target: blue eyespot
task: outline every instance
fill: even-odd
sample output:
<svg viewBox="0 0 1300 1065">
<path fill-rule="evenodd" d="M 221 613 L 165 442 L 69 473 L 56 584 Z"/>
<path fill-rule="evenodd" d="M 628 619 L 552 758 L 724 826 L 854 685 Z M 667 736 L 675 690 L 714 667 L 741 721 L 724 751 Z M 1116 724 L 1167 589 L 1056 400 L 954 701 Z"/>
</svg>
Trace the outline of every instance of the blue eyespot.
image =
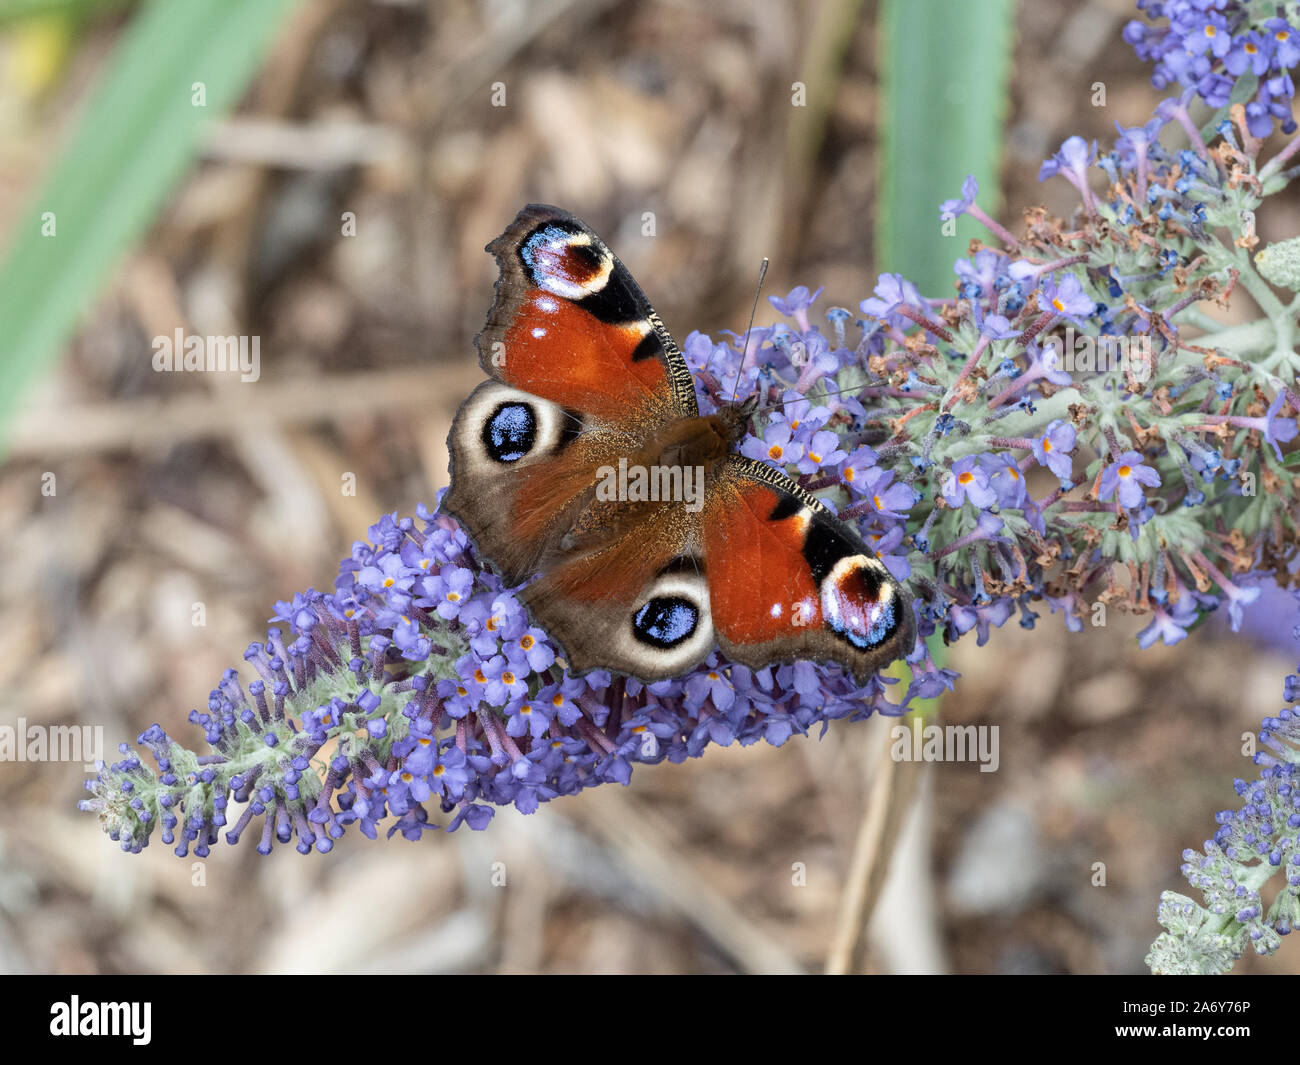
<svg viewBox="0 0 1300 1065">
<path fill-rule="evenodd" d="M 675 647 L 693 635 L 697 628 L 700 614 L 696 605 L 685 598 L 677 597 L 657 597 L 649 600 L 638 610 L 633 619 L 633 634 L 640 641 L 662 649 Z"/>
<path fill-rule="evenodd" d="M 490 457 L 499 462 L 506 463 L 514 462 L 527 455 L 535 447 L 537 428 L 536 415 L 530 406 L 520 403 L 501 403 L 485 423 L 482 434 L 483 443 Z"/>
<path fill-rule="evenodd" d="M 896 627 L 896 614 L 894 602 L 891 601 L 868 631 L 864 633 L 857 628 L 845 624 L 842 619 L 829 619 L 831 628 L 839 635 L 856 647 L 863 649 L 872 648 L 884 642 L 893 632 Z"/>
</svg>

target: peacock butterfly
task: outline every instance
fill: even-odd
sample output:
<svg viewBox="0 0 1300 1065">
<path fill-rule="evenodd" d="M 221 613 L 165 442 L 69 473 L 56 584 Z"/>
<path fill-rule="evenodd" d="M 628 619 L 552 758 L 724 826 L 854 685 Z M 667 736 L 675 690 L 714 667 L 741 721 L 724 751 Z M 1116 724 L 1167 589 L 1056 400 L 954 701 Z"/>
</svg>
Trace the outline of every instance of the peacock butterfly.
<svg viewBox="0 0 1300 1065">
<path fill-rule="evenodd" d="M 561 647 L 573 673 L 610 669 L 649 681 L 685 674 L 718 646 L 727 657 L 752 668 L 801 659 L 838 663 L 860 681 L 913 648 L 916 630 L 911 598 L 851 527 L 781 471 L 736 452 L 757 403 L 756 395 L 701 417 L 690 372 L 679 349 L 625 266 L 586 224 L 557 207 L 529 204 L 488 248 L 500 270 L 487 323 L 475 342 L 488 377 L 461 405 L 449 434 L 451 486 L 443 502 L 510 585 L 538 575 L 520 594 L 538 622 Z"/>
</svg>

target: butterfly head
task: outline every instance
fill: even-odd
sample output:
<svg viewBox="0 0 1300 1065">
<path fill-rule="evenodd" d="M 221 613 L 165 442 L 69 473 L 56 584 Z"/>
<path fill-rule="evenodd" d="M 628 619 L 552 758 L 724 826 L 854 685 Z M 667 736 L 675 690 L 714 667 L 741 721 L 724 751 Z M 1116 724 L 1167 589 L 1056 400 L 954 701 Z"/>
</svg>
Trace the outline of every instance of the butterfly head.
<svg viewBox="0 0 1300 1065">
<path fill-rule="evenodd" d="M 754 394 L 738 402 L 729 402 L 721 405 L 716 415 L 724 430 L 729 449 L 735 449 L 748 431 L 749 423 L 758 405 L 759 399 L 758 395 Z"/>
</svg>

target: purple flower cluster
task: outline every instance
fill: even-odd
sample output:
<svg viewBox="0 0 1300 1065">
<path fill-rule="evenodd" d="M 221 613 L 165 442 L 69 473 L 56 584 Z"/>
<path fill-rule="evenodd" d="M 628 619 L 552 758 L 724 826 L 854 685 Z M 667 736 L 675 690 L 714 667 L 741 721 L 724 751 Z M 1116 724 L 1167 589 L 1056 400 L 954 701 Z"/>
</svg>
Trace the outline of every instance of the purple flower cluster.
<svg viewBox="0 0 1300 1065">
<path fill-rule="evenodd" d="M 1262 139 L 1272 132 L 1276 121 L 1288 135 L 1298 127 L 1291 113 L 1295 89 L 1290 73 L 1300 60 L 1300 32 L 1281 12 L 1280 6 L 1236 0 L 1138 0 L 1137 6 L 1153 22 L 1129 21 L 1122 34 L 1141 59 L 1154 63 L 1152 82 L 1160 90 L 1177 83 L 1187 88 L 1178 105 L 1184 108 L 1196 96 L 1215 109 L 1225 107 L 1234 99 L 1243 101 L 1250 133 Z M 1271 17 L 1258 17 L 1262 9 L 1272 8 Z"/>
<path fill-rule="evenodd" d="M 1300 674 L 1287 675 L 1282 696 L 1291 706 L 1263 720 L 1252 761 L 1262 769 L 1254 781 L 1234 780 L 1234 789 L 1242 801 L 1240 808 L 1219 811 L 1214 837 L 1204 842 L 1203 851 L 1184 850 L 1182 872 L 1191 886 L 1202 893 L 1203 905 L 1174 892 L 1164 892 L 1157 914 L 1166 931 L 1153 943 L 1147 962 L 1158 973 L 1219 973 L 1227 971 L 1248 945 L 1260 954 L 1271 954 L 1300 923 L 1300 706 Z M 1263 902 L 1261 889 L 1280 872 L 1283 882 L 1270 904 Z"/>
<path fill-rule="evenodd" d="M 481 562 L 455 521 L 420 507 L 418 520 L 385 515 L 343 563 L 333 593 L 311 590 L 276 604 L 275 627 L 244 654 L 258 677 L 245 685 L 232 669 L 189 720 L 203 729 L 212 753 L 199 756 L 176 743 L 156 724 L 138 738 L 159 764 L 156 774 L 124 743 L 120 762 L 102 768 L 80 808 L 99 814 L 105 830 L 128 851 L 140 851 L 160 824 L 163 843 L 203 857 L 221 836 L 235 844 L 255 818 L 262 818 L 257 847 L 262 854 L 296 837 L 299 852 L 328 851 L 351 823 L 372 839 L 388 818 L 387 832 L 415 840 L 430 826 L 430 804 L 435 804 L 449 832 L 464 823 L 482 830 L 501 804 L 530 814 L 547 800 L 608 781 L 628 783 L 633 762 L 679 761 L 700 755 L 710 743 L 780 743 L 831 720 L 903 711 L 887 700 L 884 677 L 859 686 L 837 668 L 801 663 L 753 671 L 715 657 L 684 678 L 649 685 L 597 671 L 578 678 L 565 673 L 546 634 L 532 624 L 517 597 Z M 834 468 L 845 459 L 800 420 L 815 423 L 820 414 L 794 404 L 783 414 L 806 441 L 827 451 L 817 460 Z M 952 682 L 938 671 L 912 685 L 921 695 Z M 227 827 L 232 802 L 243 808 Z"/>
<path fill-rule="evenodd" d="M 917 300 L 902 279 L 888 275 L 868 311 L 914 355 L 907 377 L 936 385 L 936 413 L 917 414 L 916 433 L 925 432 L 911 483 L 924 494 L 927 468 L 935 466 L 934 490 L 944 505 L 927 513 L 919 536 L 935 566 L 912 559 L 913 583 L 933 584 L 961 610 L 999 599 L 987 566 L 999 568 L 997 588 L 1019 590 L 1063 612 L 1072 629 L 1098 578 L 1131 609 L 1155 615 L 1139 641 L 1177 643 L 1206 611 L 1225 607 L 1235 629 L 1259 591 L 1255 580 L 1276 568 L 1278 554 L 1262 537 L 1267 528 L 1281 544 L 1294 519 L 1262 516 L 1295 512 L 1295 498 L 1280 446 L 1296 438 L 1300 398 L 1294 390 L 1287 311 L 1253 270 L 1241 270 L 1238 249 L 1258 242 L 1250 231 L 1232 248 L 1211 235 L 1213 226 L 1233 227 L 1262 200 L 1260 175 L 1277 174 L 1296 142 L 1257 172 L 1254 147 L 1244 152 L 1227 124 L 1216 147 L 1169 152 L 1158 137 L 1168 120 L 1186 120 L 1185 108 L 1161 105 L 1151 123 L 1121 131 L 1110 153 L 1073 136 L 1041 167 L 1040 178 L 1065 177 L 1081 195 L 1079 212 L 1065 223 L 1030 213 L 1026 239 L 989 227 L 1009 251 L 985 248 L 956 264 L 958 300 Z M 1257 367 L 1237 357 L 1235 341 L 1216 347 L 1221 329 L 1192 306 L 1199 300 L 1224 297 L 1240 283 L 1269 311 L 1280 332 L 1271 364 Z M 960 198 L 942 204 L 941 217 L 976 212 L 977 182 L 967 178 Z M 1222 528 L 1254 529 L 1254 542 L 1206 535 L 1202 514 Z M 1035 465 L 1051 473 L 1058 487 L 1042 497 L 1027 490 Z M 1122 559 L 1136 581 L 1121 593 L 1107 574 Z M 1063 563 L 1054 573 L 1039 568 L 1043 545 Z M 1104 196 L 1095 191 L 1098 170 L 1108 179 Z M 1033 625 L 1019 594 L 1023 624 Z"/>
</svg>

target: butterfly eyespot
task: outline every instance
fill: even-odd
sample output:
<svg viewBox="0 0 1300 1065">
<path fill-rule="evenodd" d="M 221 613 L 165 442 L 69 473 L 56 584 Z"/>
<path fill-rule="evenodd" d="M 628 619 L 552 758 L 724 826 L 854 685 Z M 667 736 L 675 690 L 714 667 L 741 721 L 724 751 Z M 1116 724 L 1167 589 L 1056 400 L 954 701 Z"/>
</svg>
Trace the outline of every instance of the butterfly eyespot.
<svg viewBox="0 0 1300 1065">
<path fill-rule="evenodd" d="M 610 279 L 614 265 L 612 257 L 594 242 L 591 235 L 572 225 L 555 222 L 539 226 L 521 244 L 519 254 L 532 281 L 541 289 L 566 299 L 578 300 L 601 293 Z"/>
<path fill-rule="evenodd" d="M 689 639 L 695 632 L 699 624 L 700 612 L 696 604 L 682 597 L 671 596 L 650 598 L 636 613 L 633 619 L 633 634 L 641 642 L 665 649 L 674 647 Z"/>
<path fill-rule="evenodd" d="M 850 556 L 841 559 L 832 569 L 822 584 L 820 594 L 823 615 L 831 629 L 854 646 L 863 649 L 874 648 L 887 639 L 898 626 L 897 604 L 890 585 L 882 578 L 883 567 L 877 561 L 861 556 Z"/>
<path fill-rule="evenodd" d="M 531 452 L 536 444 L 538 424 L 535 411 L 527 404 L 515 402 L 502 402 L 484 423 L 482 434 L 482 441 L 489 456 L 497 462 L 508 463 L 517 461 Z"/>
</svg>

